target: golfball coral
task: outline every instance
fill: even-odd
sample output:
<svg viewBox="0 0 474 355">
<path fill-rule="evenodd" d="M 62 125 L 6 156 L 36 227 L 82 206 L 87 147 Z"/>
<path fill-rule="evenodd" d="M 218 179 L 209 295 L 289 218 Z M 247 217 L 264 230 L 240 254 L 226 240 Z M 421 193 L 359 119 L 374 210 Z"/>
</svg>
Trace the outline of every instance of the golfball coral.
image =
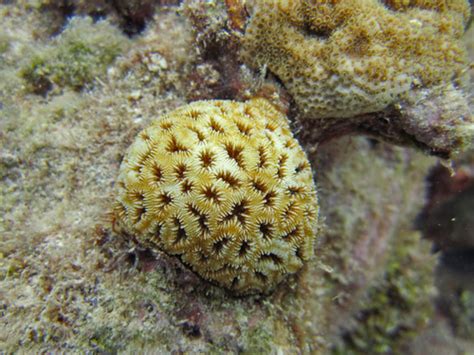
<svg viewBox="0 0 474 355">
<path fill-rule="evenodd" d="M 231 101 L 201 101 L 184 106 L 157 120 L 140 133 L 129 149 L 122 163 L 118 180 L 118 194 L 115 214 L 119 227 L 143 245 L 178 257 L 195 272 L 205 279 L 241 294 L 268 292 L 288 274 L 296 272 L 313 254 L 318 208 L 311 168 L 304 152 L 290 131 L 286 117 L 264 99 L 255 99 L 243 103 Z"/>
<path fill-rule="evenodd" d="M 470 8 L 467 0 L 286 0 L 262 0 L 255 3 L 251 20 L 246 30 L 242 59 L 257 69 L 267 68 L 278 77 L 293 96 L 303 116 L 312 118 L 349 117 L 365 113 L 379 111 L 407 96 L 413 87 L 430 87 L 447 83 L 462 76 L 467 66 L 466 52 L 461 38 L 470 15 Z"/>
</svg>

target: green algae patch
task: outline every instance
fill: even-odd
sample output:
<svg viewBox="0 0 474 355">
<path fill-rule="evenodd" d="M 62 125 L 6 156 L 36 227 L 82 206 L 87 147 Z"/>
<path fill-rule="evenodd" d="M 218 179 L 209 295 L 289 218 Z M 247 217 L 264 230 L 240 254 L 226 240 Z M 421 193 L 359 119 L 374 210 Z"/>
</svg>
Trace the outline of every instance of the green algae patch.
<svg viewBox="0 0 474 355">
<path fill-rule="evenodd" d="M 457 335 L 462 338 L 467 339 L 474 339 L 474 292 L 470 290 L 462 289 L 452 298 L 450 307 L 450 311 L 454 320 L 454 327 Z"/>
<path fill-rule="evenodd" d="M 351 328 L 344 331 L 342 337 L 342 342 L 334 349 L 333 354 L 363 354 L 368 352 L 375 353 L 397 353 L 427 325 L 433 313 L 432 297 L 434 296 L 433 273 L 435 258 L 430 255 L 430 246 L 428 242 L 420 240 L 419 234 L 414 232 L 399 235 L 394 242 L 393 253 L 388 259 L 385 273 L 380 281 L 370 288 L 366 297 L 362 302 L 362 306 L 355 316 L 355 325 Z"/>
<path fill-rule="evenodd" d="M 1 55 L 6 52 L 9 48 L 10 47 L 10 43 L 9 37 L 2 33 L 0 35 L 0 55 Z M 2 60 L 2 59 L 0 56 L 0 64 Z"/>
<path fill-rule="evenodd" d="M 242 355 L 261 354 L 268 354 L 272 352 L 272 346 L 275 342 L 271 332 L 264 324 L 253 329 L 246 329 L 243 335 L 243 344 L 246 344 L 242 350 Z"/>
<path fill-rule="evenodd" d="M 128 44 L 128 39 L 122 35 L 120 31 L 105 21 L 94 23 L 91 18 L 74 17 L 68 24 L 63 32 L 51 41 L 51 43 L 43 47 L 35 53 L 20 70 L 19 74 L 24 79 L 27 91 L 39 94 L 45 94 L 56 86 L 60 88 L 68 87 L 78 91 L 90 84 L 96 79 L 104 75 L 109 65 L 124 51 Z"/>
</svg>

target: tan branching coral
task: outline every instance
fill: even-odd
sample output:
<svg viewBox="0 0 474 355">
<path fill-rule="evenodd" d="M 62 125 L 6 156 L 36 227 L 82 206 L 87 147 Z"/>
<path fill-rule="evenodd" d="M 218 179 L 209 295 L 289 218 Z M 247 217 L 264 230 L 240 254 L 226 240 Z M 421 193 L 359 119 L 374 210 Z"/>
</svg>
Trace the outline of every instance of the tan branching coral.
<svg viewBox="0 0 474 355">
<path fill-rule="evenodd" d="M 405 97 L 413 87 L 429 87 L 446 84 L 463 76 L 467 61 L 461 38 L 470 13 L 468 0 L 385 0 L 262 0 L 255 3 L 251 20 L 246 30 L 242 59 L 257 69 L 267 68 L 281 80 L 293 96 L 303 116 L 314 118 L 337 117 L 350 117 L 360 114 L 379 111 Z"/>
<path fill-rule="evenodd" d="M 288 274 L 296 272 L 313 254 L 318 207 L 310 165 L 301 147 L 293 137 L 286 118 L 265 99 L 255 99 L 243 103 L 231 101 L 201 101 L 184 106 L 161 118 L 139 134 L 123 161 L 118 182 L 119 189 L 115 211 L 118 224 L 129 235 L 133 235 L 140 244 L 177 256 L 202 277 L 241 294 L 269 291 Z"/>
</svg>

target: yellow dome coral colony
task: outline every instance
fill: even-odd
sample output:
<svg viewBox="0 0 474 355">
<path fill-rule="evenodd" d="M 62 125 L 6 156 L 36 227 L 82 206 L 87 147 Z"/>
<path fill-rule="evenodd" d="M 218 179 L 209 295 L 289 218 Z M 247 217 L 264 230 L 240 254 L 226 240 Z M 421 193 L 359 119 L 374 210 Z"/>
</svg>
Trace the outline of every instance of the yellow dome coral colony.
<svg viewBox="0 0 474 355">
<path fill-rule="evenodd" d="M 282 81 L 294 98 L 303 116 L 311 118 L 348 117 L 370 112 L 377 112 L 407 96 L 412 88 L 417 86 L 432 87 L 460 77 L 465 71 L 467 64 L 466 52 L 461 38 L 470 15 L 470 9 L 468 0 L 255 0 L 252 17 L 245 34 L 242 58 L 257 69 L 266 67 Z"/>
<path fill-rule="evenodd" d="M 241 294 L 269 291 L 288 274 L 296 272 L 313 254 L 318 208 L 315 189 L 310 165 L 304 152 L 291 133 L 286 117 L 264 99 L 254 99 L 243 103 L 231 101 L 200 101 L 182 107 L 159 119 L 140 133 L 123 160 L 118 181 L 118 194 L 115 213 L 118 224 L 126 233 L 134 236 L 140 244 L 176 256 L 203 278 Z"/>
</svg>

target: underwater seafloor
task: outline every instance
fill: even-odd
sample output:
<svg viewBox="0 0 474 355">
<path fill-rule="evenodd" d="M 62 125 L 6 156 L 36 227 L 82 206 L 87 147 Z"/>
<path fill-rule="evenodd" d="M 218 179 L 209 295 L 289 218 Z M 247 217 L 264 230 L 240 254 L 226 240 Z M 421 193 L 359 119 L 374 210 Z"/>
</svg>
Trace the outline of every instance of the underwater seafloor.
<svg viewBox="0 0 474 355">
<path fill-rule="evenodd" d="M 429 122 L 418 135 L 398 136 L 397 128 L 377 135 L 388 126 L 358 117 L 361 134 L 345 134 L 346 124 L 330 128 L 320 124 L 328 139 L 311 131 L 313 121 L 299 120 L 298 105 L 272 67 L 254 69 L 239 54 L 253 3 L 228 0 L 138 1 L 25 0 L 0 2 L 0 352 L 98 352 L 206 353 L 463 354 L 474 354 L 474 150 L 468 146 L 473 135 L 463 133 L 453 145 L 468 137 L 460 153 L 441 138 L 430 151 L 444 160 L 426 153 L 432 141 Z M 238 297 L 199 278 L 175 258 L 137 246 L 112 231 L 110 214 L 114 201 L 116 179 L 124 153 L 139 131 L 161 115 L 193 100 L 228 99 L 243 100 L 260 95 L 278 103 L 290 118 L 291 126 L 311 161 L 317 186 L 321 221 L 314 256 L 298 273 L 285 279 L 271 294 Z M 457 99 L 439 101 L 449 116 L 452 101 L 473 107 L 473 80 L 466 79 Z M 474 25 L 462 37 L 469 54 L 468 64 L 474 60 Z M 408 142 L 413 136 L 426 138 L 423 144 Z M 474 68 L 466 65 L 467 76 L 474 77 Z M 405 110 L 415 112 L 418 102 Z M 438 126 L 435 134 L 445 134 Z"/>
</svg>

